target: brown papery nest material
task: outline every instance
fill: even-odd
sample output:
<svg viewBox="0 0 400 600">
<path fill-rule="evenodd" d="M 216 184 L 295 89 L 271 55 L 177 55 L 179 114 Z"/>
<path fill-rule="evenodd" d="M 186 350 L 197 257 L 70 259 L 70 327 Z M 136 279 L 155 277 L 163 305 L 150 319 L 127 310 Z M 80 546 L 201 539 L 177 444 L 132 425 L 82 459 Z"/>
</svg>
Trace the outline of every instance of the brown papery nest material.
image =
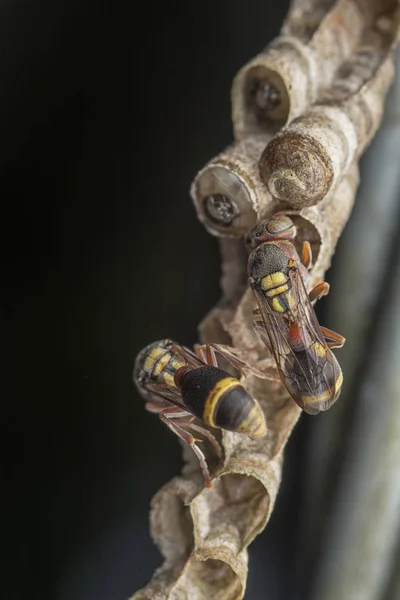
<svg viewBox="0 0 400 600">
<path fill-rule="evenodd" d="M 278 208 L 278 202 L 274 202 L 268 190 L 263 183 L 260 177 L 258 163 L 267 144 L 273 137 L 269 134 L 252 135 L 234 143 L 206 164 L 197 174 L 191 187 L 191 194 L 199 219 L 210 233 L 217 236 L 232 237 L 242 237 L 270 210 Z M 215 219 L 209 211 L 207 203 L 218 194 L 233 206 L 232 219 L 226 222 Z"/>
<path fill-rule="evenodd" d="M 187 446 L 183 449 L 185 464 L 182 474 L 174 478 L 161 489 L 152 500 L 150 518 L 151 534 L 164 558 L 164 562 L 147 585 L 135 594 L 131 600 L 241 600 L 245 594 L 248 566 L 247 546 L 266 526 L 272 512 L 281 480 L 284 449 L 301 412 L 281 384 L 249 377 L 242 378 L 243 385 L 259 400 L 267 419 L 268 429 L 266 437 L 256 441 L 239 434 L 222 431 L 224 458 L 221 464 L 212 464 L 213 489 L 205 488 L 196 458 Z M 260 369 L 274 368 L 273 360 L 253 331 L 252 321 L 255 302 L 246 280 L 247 258 L 241 231 L 208 227 L 198 206 L 200 220 L 220 238 L 222 296 L 218 305 L 209 312 L 199 327 L 201 341 L 231 344 L 243 358 Z M 329 267 L 338 240 L 351 212 L 359 179 L 356 149 L 347 164 L 335 174 L 335 185 L 316 205 L 303 207 L 294 219 L 298 227 L 297 245 L 304 239 L 310 240 L 314 256 L 314 264 L 311 274 L 311 285 L 319 281 Z M 260 136 L 253 144 L 244 143 L 222 155 L 223 166 L 238 168 L 247 187 L 240 197 L 244 202 L 242 209 L 252 222 L 275 211 L 278 204 L 263 188 L 255 164 L 260 153 Z M 345 104 L 362 95 L 365 106 L 373 107 L 374 114 L 380 114 L 392 76 L 392 53 L 385 49 L 383 58 L 369 73 L 368 85 L 365 81 L 347 100 L 337 90 L 323 106 L 335 111 L 342 111 Z M 334 10 L 348 6 L 356 10 L 362 3 L 312 1 L 295 2 L 288 16 L 293 20 L 297 14 L 297 23 L 292 32 L 302 44 L 308 30 L 308 44 L 319 35 L 318 23 L 301 26 L 301 18 L 314 13 L 311 8 L 316 7 L 326 15 L 321 22 L 321 27 L 327 27 L 326 21 Z M 334 43 L 326 54 L 326 69 L 330 60 L 344 65 L 343 54 L 334 55 L 339 50 Z M 308 122 L 309 137 L 320 136 L 321 122 L 321 118 Z M 346 118 L 357 129 L 356 117 L 358 109 L 347 107 Z M 370 140 L 380 120 L 371 116 L 373 124 L 368 134 Z M 364 25 L 370 26 L 372 11 L 361 11 L 365 16 Z M 343 89 L 341 77 L 329 87 L 335 90 Z M 210 186 L 205 193 L 214 193 L 212 177 L 202 185 Z M 349 54 L 355 45 L 348 40 Z M 285 46 L 279 51 L 284 61 Z M 369 96 L 364 93 L 367 87 L 372 91 Z M 326 39 L 330 39 L 327 32 L 321 32 Z M 357 62 L 359 57 L 354 54 L 353 59 L 346 57 Z M 280 133 L 269 144 L 279 140 Z M 246 195 L 249 189 L 256 193 Z M 193 186 L 198 186 L 199 177 Z"/>
<path fill-rule="evenodd" d="M 330 87 L 321 91 L 315 103 L 285 127 L 268 143 L 259 161 L 260 176 L 273 197 L 288 202 L 292 207 L 299 208 L 316 204 L 325 198 L 336 187 L 343 176 L 362 154 L 379 127 L 383 112 L 382 98 L 386 96 L 394 75 L 393 58 L 398 39 L 400 11 L 398 1 L 391 3 L 391 11 L 376 18 L 371 27 L 365 29 L 357 47 L 347 60 L 341 64 Z"/>
<path fill-rule="evenodd" d="M 232 110 L 235 138 L 240 139 L 256 133 L 275 131 L 298 116 L 311 104 L 315 102 L 321 90 L 330 86 L 339 67 L 353 52 L 367 23 L 371 20 L 370 11 L 364 12 L 355 0 L 296 0 L 291 3 L 290 9 L 281 29 L 281 35 L 272 41 L 261 53 L 240 69 L 234 80 L 232 88 Z"/>
</svg>

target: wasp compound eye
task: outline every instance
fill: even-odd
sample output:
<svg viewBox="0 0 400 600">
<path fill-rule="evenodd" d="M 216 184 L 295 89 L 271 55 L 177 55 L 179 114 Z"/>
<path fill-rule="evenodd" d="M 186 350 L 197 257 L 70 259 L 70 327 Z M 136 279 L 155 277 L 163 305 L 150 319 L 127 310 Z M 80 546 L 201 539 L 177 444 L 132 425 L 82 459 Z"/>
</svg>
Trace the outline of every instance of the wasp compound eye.
<svg viewBox="0 0 400 600">
<path fill-rule="evenodd" d="M 265 226 L 266 231 L 273 235 L 279 235 L 285 233 L 293 233 L 295 236 L 295 227 L 293 221 L 288 217 L 284 215 L 278 215 L 266 221 Z"/>
<path fill-rule="evenodd" d="M 239 210 L 236 203 L 226 195 L 217 193 L 206 197 L 203 199 L 205 213 L 211 221 L 217 224 L 224 225 L 230 225 L 234 219 L 239 215 Z"/>
<path fill-rule="evenodd" d="M 296 238 L 297 230 L 292 220 L 285 215 L 277 215 L 261 221 L 246 235 L 245 244 L 248 251 L 249 251 L 266 242 L 276 240 L 290 240 Z"/>
</svg>

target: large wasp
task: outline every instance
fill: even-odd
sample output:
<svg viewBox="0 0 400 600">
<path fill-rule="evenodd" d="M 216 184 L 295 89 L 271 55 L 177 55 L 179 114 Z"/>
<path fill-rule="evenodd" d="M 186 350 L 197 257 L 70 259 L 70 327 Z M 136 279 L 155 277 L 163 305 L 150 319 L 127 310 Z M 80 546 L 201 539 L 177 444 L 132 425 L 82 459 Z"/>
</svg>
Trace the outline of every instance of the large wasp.
<svg viewBox="0 0 400 600">
<path fill-rule="evenodd" d="M 329 284 L 321 282 L 308 292 L 309 272 L 312 262 L 312 254 L 309 242 L 303 242 L 301 258 L 291 240 L 295 238 L 297 231 L 293 222 L 286 214 L 278 214 L 271 218 L 264 220 L 251 230 L 244 240 L 250 253 L 248 261 L 248 271 L 249 281 L 258 306 L 254 312 L 255 316 L 254 328 L 274 357 L 277 364 L 280 378 L 295 401 L 306 413 L 315 414 L 330 408 L 340 395 L 343 379 L 342 371 L 331 349 L 343 346 L 345 339 L 338 334 L 319 325 L 313 306 L 318 299 L 329 292 Z"/>
<path fill-rule="evenodd" d="M 191 432 L 199 433 L 213 445 L 219 457 L 221 457 L 221 448 L 213 434 L 195 421 L 195 417 L 212 428 L 223 429 L 245 434 L 254 439 L 262 437 L 266 434 L 266 424 L 263 412 L 257 400 L 249 394 L 236 377 L 218 367 L 217 353 L 223 357 L 234 367 L 245 375 L 251 374 L 266 379 L 274 378 L 241 361 L 227 346 L 216 344 L 195 345 L 194 352 L 169 339 L 165 339 L 151 344 L 140 351 L 135 361 L 133 379 L 140 393 L 146 401 L 146 410 L 158 414 L 160 418 L 177 436 L 191 447 L 199 460 L 207 487 L 211 487 L 211 480 L 204 454 L 196 444 L 197 441 Z"/>
</svg>

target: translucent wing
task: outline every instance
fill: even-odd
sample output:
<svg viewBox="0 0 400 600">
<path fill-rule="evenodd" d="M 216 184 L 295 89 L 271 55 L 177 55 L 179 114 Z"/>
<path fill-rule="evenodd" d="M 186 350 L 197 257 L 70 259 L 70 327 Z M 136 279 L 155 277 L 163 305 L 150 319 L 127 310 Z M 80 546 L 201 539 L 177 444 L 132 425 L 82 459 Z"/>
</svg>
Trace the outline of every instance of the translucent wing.
<svg viewBox="0 0 400 600">
<path fill-rule="evenodd" d="M 303 370 L 307 370 L 310 387 L 313 391 L 311 397 L 303 396 L 303 401 L 306 405 L 303 409 L 312 414 L 329 409 L 339 396 L 342 382 L 342 373 L 336 358 L 328 346 L 322 332 L 314 309 L 312 305 L 302 277 L 298 269 L 291 271 L 292 286 L 295 290 L 298 298 L 297 315 L 297 323 L 303 330 L 303 334 L 307 341 L 307 350 L 304 354 L 306 366 Z"/>
<path fill-rule="evenodd" d="M 194 368 L 200 367 L 204 364 L 191 350 L 177 343 L 172 342 L 169 348 L 176 358 L 179 358 L 188 365 Z"/>
<path fill-rule="evenodd" d="M 336 384 L 341 376 L 340 368 L 333 354 L 327 346 L 316 316 L 308 296 L 299 268 L 295 268 L 290 271 L 292 304 L 292 315 L 296 324 L 300 328 L 302 338 L 306 343 L 301 351 L 293 349 L 289 343 L 289 330 L 291 323 L 288 318 L 273 310 L 259 285 L 254 280 L 251 283 L 265 328 L 265 336 L 261 335 L 262 339 L 270 349 L 276 361 L 281 378 L 292 397 L 307 413 L 316 414 L 322 410 L 327 410 L 337 398 Z M 256 328 L 260 336 L 260 326 Z"/>
<path fill-rule="evenodd" d="M 148 400 L 157 401 L 157 399 L 161 399 L 166 400 L 174 405 L 179 407 L 187 411 L 187 407 L 183 404 L 179 390 L 175 387 L 170 387 L 163 383 L 149 380 L 145 380 L 147 381 L 139 382 L 139 388 L 145 392 L 144 397 Z"/>
<path fill-rule="evenodd" d="M 299 324 L 301 323 L 313 342 L 318 342 L 327 348 L 326 342 L 320 327 L 315 311 L 311 302 L 299 269 L 295 268 L 289 272 L 289 276 L 292 282 L 292 288 L 297 300 L 296 310 L 298 314 Z"/>
</svg>

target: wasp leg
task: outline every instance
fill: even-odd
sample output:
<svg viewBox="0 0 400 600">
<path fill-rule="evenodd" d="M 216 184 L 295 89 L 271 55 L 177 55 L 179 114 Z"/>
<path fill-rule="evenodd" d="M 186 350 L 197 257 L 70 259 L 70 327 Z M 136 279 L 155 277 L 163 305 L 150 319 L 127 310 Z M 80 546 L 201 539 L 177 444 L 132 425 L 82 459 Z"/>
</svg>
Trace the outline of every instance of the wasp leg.
<svg viewBox="0 0 400 600">
<path fill-rule="evenodd" d="M 196 356 L 206 364 L 212 366 L 218 367 L 218 362 L 214 351 L 210 344 L 194 344 L 194 349 Z"/>
<path fill-rule="evenodd" d="M 253 315 L 256 316 L 260 316 L 260 310 L 258 306 L 253 310 Z"/>
<path fill-rule="evenodd" d="M 309 298 L 311 303 L 314 303 L 322 297 L 328 295 L 330 289 L 330 285 L 326 282 L 323 281 L 318 284 L 311 290 L 309 294 Z"/>
<path fill-rule="evenodd" d="M 174 420 L 178 420 L 181 416 L 183 412 L 179 407 L 172 407 L 164 410 L 159 414 L 160 419 L 182 440 L 189 445 L 199 460 L 206 487 L 212 488 L 212 484 L 210 475 L 204 454 L 198 447 L 195 442 L 198 441 L 183 427 L 191 425 L 191 423 L 185 422 L 179 424 Z"/>
<path fill-rule="evenodd" d="M 309 270 L 312 266 L 312 251 L 310 243 L 308 241 L 304 241 L 302 246 L 301 261 L 304 266 Z"/>
<path fill-rule="evenodd" d="M 193 348 L 196 355 L 202 362 L 206 363 L 206 357 L 204 349 L 204 345 L 196 344 L 195 344 Z"/>
<path fill-rule="evenodd" d="M 196 431 L 202 435 L 211 443 L 215 450 L 219 458 L 223 458 L 222 457 L 221 447 L 216 438 L 212 435 L 213 434 L 204 428 L 194 423 L 190 422 L 188 422 L 187 427 L 192 429 L 192 430 Z"/>
<path fill-rule="evenodd" d="M 149 412 L 155 414 L 160 414 L 164 410 L 171 408 L 174 408 L 175 410 L 179 409 L 180 413 L 179 418 L 184 417 L 191 417 L 191 413 L 180 408 L 175 406 L 167 400 L 161 398 L 157 400 L 157 396 L 153 396 L 153 400 L 145 403 L 145 409 Z M 177 418 L 177 416 L 174 417 Z"/>
<path fill-rule="evenodd" d="M 323 327 L 321 327 L 321 331 L 324 336 L 325 339 L 328 347 L 331 348 L 340 348 L 344 345 L 345 341 L 345 338 L 339 334 L 327 328 Z"/>
<path fill-rule="evenodd" d="M 214 436 L 206 429 L 192 422 L 194 418 L 188 411 L 181 410 L 178 414 L 178 407 L 175 407 L 166 400 L 160 399 L 158 402 L 157 400 L 145 403 L 145 408 L 150 412 L 154 414 L 158 414 L 167 409 L 174 408 L 174 419 L 187 418 L 187 420 L 180 422 L 181 427 L 183 425 L 188 428 L 190 428 L 202 434 L 213 446 L 219 458 L 221 458 L 222 454 L 220 445 Z"/>
<path fill-rule="evenodd" d="M 246 376 L 250 374 L 262 379 L 266 379 L 275 381 L 275 377 L 264 372 L 250 365 L 236 356 L 232 349 L 226 345 L 216 344 L 206 344 L 206 352 L 209 351 L 211 356 L 216 360 L 215 352 L 219 354 L 227 360 L 232 366 L 236 368 L 240 371 Z M 218 364 L 212 363 L 206 363 L 209 364 L 213 364 L 214 366 L 218 366 Z"/>
</svg>

